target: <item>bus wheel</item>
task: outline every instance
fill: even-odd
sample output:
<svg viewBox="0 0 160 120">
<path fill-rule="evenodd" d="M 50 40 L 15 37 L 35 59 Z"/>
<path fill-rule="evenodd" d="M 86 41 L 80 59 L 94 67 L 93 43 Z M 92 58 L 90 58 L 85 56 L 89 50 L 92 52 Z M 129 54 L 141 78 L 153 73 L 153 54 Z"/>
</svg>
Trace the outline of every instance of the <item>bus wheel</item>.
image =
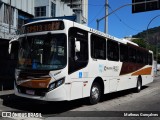
<svg viewBox="0 0 160 120">
<path fill-rule="evenodd" d="M 99 83 L 95 82 L 92 84 L 92 86 L 90 92 L 90 98 L 89 96 L 90 104 L 93 104 L 91 105 L 96 104 L 100 101 L 101 93 L 101 89 Z"/>
<path fill-rule="evenodd" d="M 139 76 L 137 82 L 136 91 L 137 93 L 141 91 L 142 87 L 142 85 L 141 78 Z"/>
</svg>

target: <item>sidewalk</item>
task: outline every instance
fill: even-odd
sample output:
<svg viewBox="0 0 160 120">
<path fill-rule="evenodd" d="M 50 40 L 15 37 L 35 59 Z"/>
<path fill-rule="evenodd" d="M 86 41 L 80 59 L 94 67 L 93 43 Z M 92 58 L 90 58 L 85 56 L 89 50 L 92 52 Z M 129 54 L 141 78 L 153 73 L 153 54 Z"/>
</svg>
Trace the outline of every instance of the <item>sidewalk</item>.
<svg viewBox="0 0 160 120">
<path fill-rule="evenodd" d="M 14 94 L 14 90 L 2 90 L 4 91 L 0 91 L 0 96 L 10 94 Z"/>
<path fill-rule="evenodd" d="M 158 71 L 156 72 L 158 73 L 154 72 L 154 76 L 156 77 L 160 76 L 160 71 Z"/>
<path fill-rule="evenodd" d="M 3 97 L 1 97 L 6 95 L 9 96 L 10 94 L 14 94 L 14 90 L 3 90 L 5 91 L 0 91 L 0 102 L 3 102 Z"/>
</svg>

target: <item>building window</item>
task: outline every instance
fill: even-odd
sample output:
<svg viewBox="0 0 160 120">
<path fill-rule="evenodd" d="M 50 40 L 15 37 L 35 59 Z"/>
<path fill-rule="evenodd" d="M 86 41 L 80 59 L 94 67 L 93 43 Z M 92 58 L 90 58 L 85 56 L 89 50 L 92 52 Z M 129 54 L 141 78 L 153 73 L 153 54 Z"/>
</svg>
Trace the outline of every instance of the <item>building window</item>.
<svg viewBox="0 0 160 120">
<path fill-rule="evenodd" d="M 46 6 L 43 6 L 39 7 L 35 7 L 35 16 L 37 17 L 46 16 Z"/>
<path fill-rule="evenodd" d="M 56 4 L 52 2 L 51 3 L 51 16 L 53 17 L 57 16 L 55 15 L 56 13 Z"/>
<path fill-rule="evenodd" d="M 14 22 L 13 23 L 14 19 L 14 9 L 12 6 L 10 11 L 10 6 L 5 4 L 4 5 L 4 18 L 3 19 L 4 23 L 9 24 L 9 22 L 12 26 Z"/>
</svg>

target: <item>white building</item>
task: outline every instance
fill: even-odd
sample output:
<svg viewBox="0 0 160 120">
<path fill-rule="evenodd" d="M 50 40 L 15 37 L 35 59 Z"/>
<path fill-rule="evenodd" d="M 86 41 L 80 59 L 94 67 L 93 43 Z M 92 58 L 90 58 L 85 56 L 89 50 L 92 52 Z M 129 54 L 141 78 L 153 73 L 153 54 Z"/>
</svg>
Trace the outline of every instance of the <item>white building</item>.
<svg viewBox="0 0 160 120">
<path fill-rule="evenodd" d="M 0 14 L 1 12 L 0 21 L 0 38 L 4 39 L 8 39 L 9 40 L 14 37 L 16 37 L 16 33 L 18 29 L 19 28 L 20 28 L 22 24 L 23 24 L 25 19 L 32 18 L 33 18 L 34 14 L 34 1 L 32 0 L 0 0 Z"/>
<path fill-rule="evenodd" d="M 74 13 L 72 9 L 65 3 L 60 0 L 35 0 L 35 17 L 54 17 L 63 16 L 67 16 L 74 15 Z"/>
<path fill-rule="evenodd" d="M 37 18 L 53 17 L 72 16 L 76 16 L 76 22 L 87 25 L 88 17 L 88 0 L 0 0 L 0 39 L 5 39 L 10 40 L 11 38 L 15 38 L 18 31 L 24 23 L 24 20 L 29 19 L 34 17 Z"/>
<path fill-rule="evenodd" d="M 55 17 L 72 16 L 76 16 L 76 22 L 87 25 L 88 13 L 88 0 L 35 0 L 35 17 L 38 18 L 51 17 Z"/>
</svg>

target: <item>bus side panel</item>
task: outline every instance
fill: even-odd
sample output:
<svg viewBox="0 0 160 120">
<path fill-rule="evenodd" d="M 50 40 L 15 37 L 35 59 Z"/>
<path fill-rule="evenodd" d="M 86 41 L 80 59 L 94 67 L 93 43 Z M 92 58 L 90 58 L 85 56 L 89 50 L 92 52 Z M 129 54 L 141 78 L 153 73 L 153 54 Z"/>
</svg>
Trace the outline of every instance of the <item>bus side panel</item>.
<svg viewBox="0 0 160 120">
<path fill-rule="evenodd" d="M 147 77 L 146 84 L 153 82 L 154 78 L 154 68 L 152 64 L 152 70 L 151 75 L 148 75 Z"/>
<path fill-rule="evenodd" d="M 108 77 L 107 78 L 108 84 L 105 84 L 105 88 L 106 88 L 105 92 L 107 93 L 107 91 L 110 92 L 114 92 L 118 90 L 120 80 L 120 76 L 119 75 L 121 70 L 122 64 L 121 62 L 117 61 L 108 61 L 108 59 L 104 67 L 104 76 Z"/>
<path fill-rule="evenodd" d="M 126 85 L 127 89 L 134 88 L 137 86 L 137 80 L 138 76 L 129 76 L 127 84 L 128 83 L 127 87 Z"/>
<path fill-rule="evenodd" d="M 137 76 L 133 76 L 125 75 L 123 76 L 121 76 L 119 81 L 118 82 L 118 86 L 117 91 L 124 90 L 136 87 L 137 80 Z"/>
<path fill-rule="evenodd" d="M 104 94 L 109 93 L 109 82 L 111 81 L 107 80 L 107 76 L 105 79 L 107 81 L 104 81 Z"/>
<path fill-rule="evenodd" d="M 65 86 L 66 96 L 66 100 L 70 100 L 71 98 L 71 93 L 70 95 L 71 91 L 71 84 L 65 84 L 64 88 Z"/>
<path fill-rule="evenodd" d="M 117 91 L 123 90 L 128 88 L 128 84 L 129 80 L 128 82 L 129 78 L 128 80 L 129 76 L 121 76 L 119 80 L 118 79 L 118 84 Z"/>
<path fill-rule="evenodd" d="M 83 89 L 82 91 L 83 86 L 83 82 L 79 82 L 75 81 L 77 82 L 72 82 L 71 87 L 71 100 L 75 99 L 82 98 L 82 93 Z"/>
<path fill-rule="evenodd" d="M 89 78 L 84 81 L 88 81 L 86 82 L 84 82 L 83 85 L 83 97 L 87 97 L 90 96 L 90 91 L 93 80 L 92 78 Z"/>
<path fill-rule="evenodd" d="M 143 75 L 142 78 L 142 85 L 145 85 L 150 83 L 153 82 L 153 75 Z"/>
<path fill-rule="evenodd" d="M 89 73 L 88 71 L 88 67 L 81 69 L 77 71 L 76 71 L 73 73 L 69 75 L 68 79 L 71 84 L 70 93 L 70 100 L 78 99 L 79 98 L 88 97 L 90 94 L 90 90 L 91 86 L 92 78 L 90 78 L 88 77 Z"/>
<path fill-rule="evenodd" d="M 92 58 L 90 64 L 88 68 L 90 68 L 91 73 L 89 74 L 90 76 L 88 77 L 92 78 L 90 77 L 94 78 L 91 80 L 95 80 L 98 77 L 102 79 L 104 83 L 104 92 L 105 94 L 108 93 L 117 91 L 118 83 L 118 79 L 119 81 L 120 76 L 119 76 L 122 65 L 122 64 L 123 63 L 119 62 L 104 60 L 92 60 Z"/>
</svg>

